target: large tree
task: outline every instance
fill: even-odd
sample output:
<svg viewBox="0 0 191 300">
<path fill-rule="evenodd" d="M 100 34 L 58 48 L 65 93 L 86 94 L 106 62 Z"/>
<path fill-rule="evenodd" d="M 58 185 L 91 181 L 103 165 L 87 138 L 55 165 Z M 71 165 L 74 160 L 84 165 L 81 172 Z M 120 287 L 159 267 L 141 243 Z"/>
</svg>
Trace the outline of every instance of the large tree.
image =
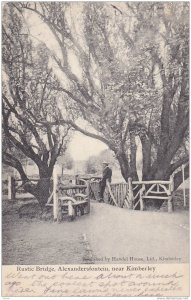
<svg viewBox="0 0 191 300">
<path fill-rule="evenodd" d="M 188 93 L 189 33 L 189 5 L 185 2 L 160 3 L 156 2 L 129 2 L 113 5 L 109 3 L 85 3 L 79 4 L 54 2 L 48 3 L 25 3 L 17 4 L 18 10 L 26 9 L 37 14 L 49 28 L 60 48 L 59 53 L 52 53 L 52 57 L 66 80 L 59 89 L 66 97 L 65 105 L 70 104 L 71 113 L 69 118 L 63 117 L 55 120 L 52 124 L 69 124 L 78 131 L 104 142 L 115 154 L 119 162 L 122 174 L 126 181 L 130 175 L 133 179 L 137 179 L 136 160 L 136 135 L 141 139 L 143 152 L 143 179 L 167 179 L 182 164 L 188 162 L 187 138 L 188 134 L 188 105 L 189 97 Z M 78 125 L 75 121 L 75 114 L 88 122 L 97 131 L 86 130 Z M 175 189 L 181 182 L 181 175 L 179 171 L 175 177 Z M 189 168 L 187 164 L 185 172 L 187 178 Z M 74 67 L 73 60 L 78 68 L 78 72 Z"/>
<path fill-rule="evenodd" d="M 37 119 L 51 121 L 54 116 L 60 114 L 56 104 L 56 100 L 59 95 L 54 88 L 60 86 L 48 64 L 49 60 L 46 48 L 42 43 L 34 46 L 29 37 L 21 17 L 9 3 L 4 8 L 2 36 L 3 40 L 3 53 L 2 57 L 3 63 L 3 86 L 2 93 L 3 149 L 3 163 L 16 169 L 20 175 L 25 191 L 34 195 L 43 209 L 50 192 L 50 181 L 57 158 L 66 146 L 68 139 L 68 124 L 60 130 L 59 126 L 41 125 L 37 123 Z M 30 158 L 38 168 L 39 174 L 39 179 L 36 184 L 32 183 L 22 164 L 22 157 Z"/>
</svg>

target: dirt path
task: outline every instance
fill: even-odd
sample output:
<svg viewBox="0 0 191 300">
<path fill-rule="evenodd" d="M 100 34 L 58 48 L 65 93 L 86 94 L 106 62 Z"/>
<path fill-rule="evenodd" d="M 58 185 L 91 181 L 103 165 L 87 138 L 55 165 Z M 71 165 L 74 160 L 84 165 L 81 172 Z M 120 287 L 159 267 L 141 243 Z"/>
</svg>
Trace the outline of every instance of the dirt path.
<svg viewBox="0 0 191 300">
<path fill-rule="evenodd" d="M 160 212 L 154 212 L 128 211 L 124 209 L 108 206 L 105 204 L 94 204 L 92 208 L 91 221 L 91 226 L 88 227 L 87 236 L 93 250 L 95 257 L 97 257 L 97 262 L 101 261 L 108 262 L 107 258 L 113 263 L 127 262 L 127 258 L 129 262 L 148 262 L 147 257 L 152 258 L 150 262 L 164 263 L 168 260 L 162 260 L 162 257 L 169 258 L 168 262 L 174 263 L 179 262 L 178 257 L 181 262 L 188 262 L 189 256 L 189 216 L 188 212 L 175 212 L 171 214 Z M 112 261 L 112 257 L 119 258 L 119 260 L 113 259 Z M 129 259 L 131 257 L 135 258 L 132 260 Z"/>
<path fill-rule="evenodd" d="M 174 258 L 168 262 L 176 263 L 175 258 L 180 258 L 182 263 L 188 261 L 189 229 L 188 221 L 189 217 L 188 212 L 175 213 L 171 214 L 160 212 L 150 212 L 128 211 L 124 209 L 113 207 L 105 204 L 91 203 L 91 214 L 77 217 L 75 221 L 71 222 L 66 221 L 60 224 L 24 218 L 20 220 L 18 215 L 15 211 L 3 216 L 3 264 L 71 264 L 88 263 L 92 262 L 99 263 L 124 263 L 132 257 L 135 259 L 130 263 L 138 263 L 137 258 L 142 259 L 142 263 L 147 262 L 147 257 L 154 257 L 158 263 L 167 262 L 159 260 L 160 256 Z M 114 261 L 112 257 L 116 258 Z"/>
</svg>

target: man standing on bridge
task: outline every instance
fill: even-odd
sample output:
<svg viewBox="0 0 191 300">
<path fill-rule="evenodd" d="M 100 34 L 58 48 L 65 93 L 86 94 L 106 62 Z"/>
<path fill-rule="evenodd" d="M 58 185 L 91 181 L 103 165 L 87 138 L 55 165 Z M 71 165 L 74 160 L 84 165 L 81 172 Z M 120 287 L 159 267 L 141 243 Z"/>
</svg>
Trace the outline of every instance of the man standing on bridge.
<svg viewBox="0 0 191 300">
<path fill-rule="evenodd" d="M 104 193 L 106 185 L 107 179 L 110 183 L 111 182 L 112 172 L 111 168 L 110 168 L 108 163 L 106 162 L 101 163 L 103 164 L 103 173 L 102 178 L 100 182 L 100 198 L 99 202 L 104 202 Z"/>
</svg>

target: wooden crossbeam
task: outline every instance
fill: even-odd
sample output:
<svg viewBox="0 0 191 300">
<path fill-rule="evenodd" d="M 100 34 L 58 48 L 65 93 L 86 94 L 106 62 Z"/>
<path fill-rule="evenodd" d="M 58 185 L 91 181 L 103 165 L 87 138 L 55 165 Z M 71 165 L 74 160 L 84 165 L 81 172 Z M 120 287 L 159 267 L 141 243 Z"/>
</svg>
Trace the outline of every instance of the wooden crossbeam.
<svg viewBox="0 0 191 300">
<path fill-rule="evenodd" d="M 184 168 L 185 170 L 185 165 L 182 165 L 182 177 L 183 183 L 182 181 L 183 191 L 183 195 L 184 203 L 184 207 L 186 207 L 186 200 L 185 185 L 185 174 L 184 170 L 185 172 Z"/>
<path fill-rule="evenodd" d="M 163 194 L 167 192 L 164 191 L 151 191 L 151 194 Z"/>
<path fill-rule="evenodd" d="M 137 197 L 140 193 L 140 189 L 134 197 L 134 199 L 135 201 Z"/>
<path fill-rule="evenodd" d="M 140 185 L 135 185 L 137 186 L 133 187 L 133 191 L 137 189 L 139 186 Z M 133 182 L 132 181 L 132 183 L 133 183 Z"/>
<path fill-rule="evenodd" d="M 151 196 L 145 195 L 147 196 L 142 196 L 142 198 L 146 199 L 144 198 L 155 199 L 167 199 L 170 197 L 166 196 L 167 197 L 163 196 Z"/>
<path fill-rule="evenodd" d="M 53 191 L 49 197 L 47 203 L 48 205 L 50 203 L 53 197 L 54 191 Z"/>
<path fill-rule="evenodd" d="M 129 204 L 125 198 L 124 203 L 125 205 L 126 203 L 126 207 L 129 208 Z"/>
<path fill-rule="evenodd" d="M 118 207 L 118 203 L 116 201 L 111 189 L 110 184 L 107 180 L 107 186 L 111 197 L 116 206 Z"/>
<path fill-rule="evenodd" d="M 140 202 L 140 198 L 133 207 L 134 210 L 138 205 Z"/>
<path fill-rule="evenodd" d="M 164 185 L 160 184 L 158 185 L 165 191 L 167 195 L 170 195 L 171 194 L 170 190 L 167 189 Z"/>
<path fill-rule="evenodd" d="M 167 181 L 157 180 L 151 181 L 153 180 L 149 181 L 133 181 L 132 184 L 140 185 L 145 184 L 145 185 L 152 184 L 166 184 L 167 185 L 171 183 L 171 181 Z"/>
<path fill-rule="evenodd" d="M 157 184 L 153 184 L 148 190 L 145 194 L 146 195 L 147 195 L 151 192 L 153 188 L 157 186 Z"/>
</svg>

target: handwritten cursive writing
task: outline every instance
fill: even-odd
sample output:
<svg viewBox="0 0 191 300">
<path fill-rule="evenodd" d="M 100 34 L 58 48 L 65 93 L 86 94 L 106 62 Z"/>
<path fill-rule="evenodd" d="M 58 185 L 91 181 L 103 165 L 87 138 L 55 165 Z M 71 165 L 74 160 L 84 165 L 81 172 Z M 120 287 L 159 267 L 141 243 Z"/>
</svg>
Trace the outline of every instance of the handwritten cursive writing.
<svg viewBox="0 0 191 300">
<path fill-rule="evenodd" d="M 107 271 L 100 272 L 96 271 L 92 268 L 91 272 L 80 271 L 78 272 L 74 271 L 60 272 L 57 271 L 59 267 L 54 266 L 55 271 L 49 272 L 49 268 L 45 271 L 39 271 L 31 270 L 30 272 L 24 271 L 18 271 L 15 266 L 7 267 L 9 266 L 3 266 L 3 296 L 85 296 L 150 296 L 154 297 L 175 296 L 187 296 L 188 290 L 188 286 L 185 286 L 186 279 L 188 278 L 188 274 L 186 274 L 184 268 L 177 267 L 177 269 L 163 268 L 164 266 L 159 265 L 152 269 L 148 269 L 144 271 L 139 268 L 142 271 L 127 271 L 126 267 L 120 269 L 124 271 L 113 271 L 112 266 L 107 268 Z"/>
</svg>

